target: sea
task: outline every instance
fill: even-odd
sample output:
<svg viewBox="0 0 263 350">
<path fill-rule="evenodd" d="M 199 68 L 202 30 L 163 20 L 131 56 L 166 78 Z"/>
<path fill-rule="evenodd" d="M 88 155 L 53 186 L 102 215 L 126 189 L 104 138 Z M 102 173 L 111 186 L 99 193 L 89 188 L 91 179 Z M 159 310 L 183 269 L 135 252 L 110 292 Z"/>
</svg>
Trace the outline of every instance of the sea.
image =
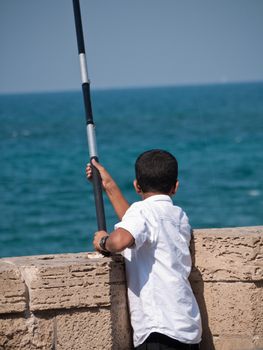
<svg viewBox="0 0 263 350">
<path fill-rule="evenodd" d="M 133 189 L 134 163 L 138 155 L 146 150 L 157 148 L 168 150 L 178 158 L 180 188 L 173 202 L 185 210 L 193 228 L 214 228 L 263 225 L 263 82 L 252 83 L 117 89 L 91 91 L 92 105 L 95 124 L 99 159 L 119 185 L 129 203 L 140 200 Z M 86 179 L 85 170 L 89 158 L 83 102 L 81 91 L 22 94 L 0 94 L 0 257 L 92 251 L 93 235 L 97 228 L 92 186 Z M 118 220 L 106 196 L 104 200 L 107 226 L 109 233 Z"/>
</svg>

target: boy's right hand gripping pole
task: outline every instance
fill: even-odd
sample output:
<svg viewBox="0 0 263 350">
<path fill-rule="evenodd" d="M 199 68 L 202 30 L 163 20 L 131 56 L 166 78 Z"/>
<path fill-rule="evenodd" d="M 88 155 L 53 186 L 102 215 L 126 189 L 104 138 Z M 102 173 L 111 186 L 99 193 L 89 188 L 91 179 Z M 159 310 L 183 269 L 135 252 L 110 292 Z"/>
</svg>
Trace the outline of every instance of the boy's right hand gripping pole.
<svg viewBox="0 0 263 350">
<path fill-rule="evenodd" d="M 91 104 L 90 91 L 90 81 L 88 77 L 88 73 L 85 53 L 85 49 L 80 9 L 79 0 L 73 0 L 73 6 L 77 39 L 82 83 L 82 88 L 85 110 L 87 128 L 88 146 L 89 144 L 90 163 L 92 159 L 98 160 L 98 156 L 96 144 L 95 127 L 93 120 L 92 108 Z M 98 170 L 92 165 L 93 179 L 93 184 L 95 204 L 96 209 L 97 221 L 98 230 L 106 230 L 106 224 L 104 207 L 102 189 L 101 178 Z"/>
</svg>

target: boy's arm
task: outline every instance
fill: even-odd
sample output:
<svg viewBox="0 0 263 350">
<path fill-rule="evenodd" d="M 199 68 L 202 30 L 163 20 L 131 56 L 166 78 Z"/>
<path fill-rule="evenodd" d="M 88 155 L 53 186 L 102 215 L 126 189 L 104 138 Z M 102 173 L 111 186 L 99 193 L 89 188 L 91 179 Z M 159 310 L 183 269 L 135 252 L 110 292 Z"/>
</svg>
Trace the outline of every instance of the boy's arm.
<svg viewBox="0 0 263 350">
<path fill-rule="evenodd" d="M 120 189 L 117 184 L 113 181 L 112 182 L 105 190 L 110 201 L 119 219 L 121 220 L 129 207 L 129 204 L 123 195 Z"/>
<path fill-rule="evenodd" d="M 134 238 L 129 231 L 126 230 L 122 228 L 117 228 L 117 229 L 113 231 L 110 235 L 105 231 L 100 231 L 96 232 L 94 238 L 93 242 L 94 246 L 95 249 L 100 252 L 105 251 L 109 252 L 114 253 L 120 252 L 127 248 L 132 246 L 135 242 Z M 104 246 L 101 246 L 101 240 L 103 237 L 107 237 L 106 241 L 102 242 Z"/>
<path fill-rule="evenodd" d="M 94 158 L 92 161 L 92 165 L 96 167 L 98 170 L 100 174 L 102 181 L 102 185 L 115 211 L 120 221 L 129 207 L 129 205 L 118 186 L 110 175 L 103 166 L 97 162 L 96 162 Z M 86 170 L 86 172 L 88 179 L 92 179 L 92 170 L 90 164 L 88 164 Z"/>
</svg>

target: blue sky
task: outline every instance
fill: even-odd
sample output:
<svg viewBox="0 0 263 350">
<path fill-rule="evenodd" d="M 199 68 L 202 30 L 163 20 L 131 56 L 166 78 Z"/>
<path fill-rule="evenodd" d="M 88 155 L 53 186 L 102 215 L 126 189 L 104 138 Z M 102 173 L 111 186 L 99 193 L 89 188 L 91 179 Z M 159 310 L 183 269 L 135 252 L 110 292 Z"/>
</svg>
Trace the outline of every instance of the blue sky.
<svg viewBox="0 0 263 350">
<path fill-rule="evenodd" d="M 263 81 L 263 0 L 257 0 L 106 0 L 80 0 L 89 72 L 93 88 L 172 85 L 246 81 Z M 72 6 L 71 0 L 0 0 L 0 92 L 31 92 L 80 89 L 80 74 Z"/>
</svg>

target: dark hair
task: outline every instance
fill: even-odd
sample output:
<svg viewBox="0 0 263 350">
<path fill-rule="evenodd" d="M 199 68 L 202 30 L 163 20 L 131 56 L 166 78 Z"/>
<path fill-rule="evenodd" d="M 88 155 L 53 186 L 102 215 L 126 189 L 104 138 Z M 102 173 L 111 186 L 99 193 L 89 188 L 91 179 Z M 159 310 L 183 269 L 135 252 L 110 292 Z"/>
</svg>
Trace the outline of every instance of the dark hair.
<svg viewBox="0 0 263 350">
<path fill-rule="evenodd" d="M 168 194 L 177 181 L 178 173 L 178 164 L 176 158 L 170 153 L 166 151 L 158 149 L 155 149 L 144 152 L 136 159 L 135 166 L 136 179 L 141 189 L 144 193 L 149 192 L 158 192 Z"/>
</svg>

